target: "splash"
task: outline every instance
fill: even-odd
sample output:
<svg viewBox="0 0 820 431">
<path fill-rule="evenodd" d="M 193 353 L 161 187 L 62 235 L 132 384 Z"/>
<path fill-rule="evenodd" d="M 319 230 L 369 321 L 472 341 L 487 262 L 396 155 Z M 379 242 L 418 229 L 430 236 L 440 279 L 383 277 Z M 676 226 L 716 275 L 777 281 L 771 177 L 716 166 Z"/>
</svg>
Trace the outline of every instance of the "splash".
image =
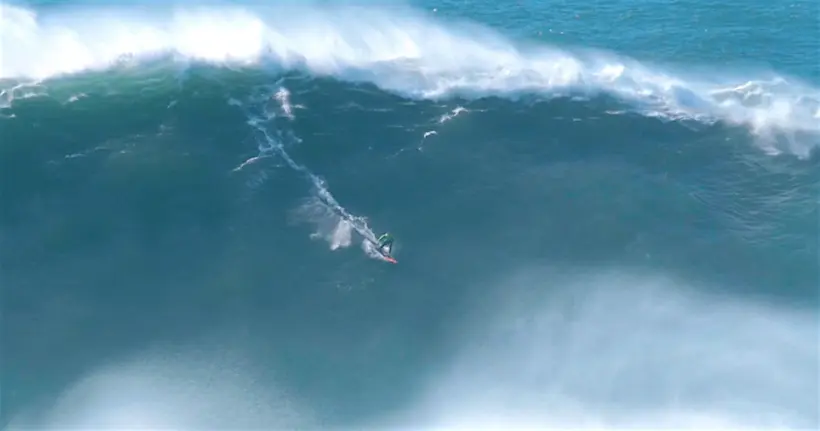
<svg viewBox="0 0 820 431">
<path fill-rule="evenodd" d="M 335 250 L 349 247 L 352 243 L 352 237 L 354 230 L 352 224 L 330 209 L 326 204 L 316 197 L 312 197 L 305 200 L 305 202 L 293 212 L 292 217 L 293 221 L 298 223 L 305 222 L 315 225 L 316 231 L 311 234 L 311 238 L 325 240 L 329 245 L 331 250 Z"/>
</svg>

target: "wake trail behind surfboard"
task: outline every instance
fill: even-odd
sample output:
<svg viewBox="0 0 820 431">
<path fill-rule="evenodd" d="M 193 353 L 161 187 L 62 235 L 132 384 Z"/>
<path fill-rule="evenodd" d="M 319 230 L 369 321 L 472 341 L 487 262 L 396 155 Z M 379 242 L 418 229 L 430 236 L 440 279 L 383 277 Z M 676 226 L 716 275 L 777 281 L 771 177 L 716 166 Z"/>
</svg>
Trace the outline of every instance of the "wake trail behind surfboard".
<svg viewBox="0 0 820 431">
<path fill-rule="evenodd" d="M 278 154 L 290 168 L 305 175 L 312 185 L 317 199 L 326 209 L 340 218 L 336 232 L 343 222 L 353 229 L 363 237 L 362 248 L 369 257 L 395 263 L 395 260 L 379 251 L 377 247 L 378 241 L 375 234 L 369 227 L 364 218 L 352 215 L 336 201 L 323 180 L 312 172 L 305 166 L 295 161 L 285 149 L 281 140 L 274 137 L 269 131 L 266 125 L 276 120 L 277 114 L 268 110 L 263 107 L 261 115 L 255 115 L 248 111 L 240 104 L 245 112 L 248 119 L 247 123 L 257 131 L 262 139 L 258 147 L 260 153 L 258 157 L 268 155 L 272 153 Z M 287 94 L 286 89 L 280 88 L 276 94 Z M 343 242 L 334 239 L 334 249 Z M 271 100 L 268 95 L 264 100 Z M 286 118 L 292 120 L 292 115 Z"/>
</svg>

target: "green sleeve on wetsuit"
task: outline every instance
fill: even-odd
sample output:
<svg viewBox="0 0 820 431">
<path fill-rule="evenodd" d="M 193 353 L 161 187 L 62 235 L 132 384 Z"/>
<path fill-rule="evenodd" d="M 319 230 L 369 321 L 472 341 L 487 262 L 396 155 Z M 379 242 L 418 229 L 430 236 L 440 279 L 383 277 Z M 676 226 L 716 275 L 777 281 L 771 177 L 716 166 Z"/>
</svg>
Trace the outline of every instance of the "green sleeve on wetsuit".
<svg viewBox="0 0 820 431">
<path fill-rule="evenodd" d="M 392 241 L 392 236 L 388 233 L 384 233 L 386 234 L 382 234 L 378 239 L 379 244 L 382 245 L 390 241 Z"/>
</svg>

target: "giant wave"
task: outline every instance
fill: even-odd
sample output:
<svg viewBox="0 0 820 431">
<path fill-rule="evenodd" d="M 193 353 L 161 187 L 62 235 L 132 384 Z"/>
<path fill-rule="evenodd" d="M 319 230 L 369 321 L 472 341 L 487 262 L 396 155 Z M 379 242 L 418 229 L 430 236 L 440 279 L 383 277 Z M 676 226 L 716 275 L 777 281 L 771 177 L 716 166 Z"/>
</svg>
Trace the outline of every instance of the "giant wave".
<svg viewBox="0 0 820 431">
<path fill-rule="evenodd" d="M 337 429 L 463 429 L 567 427 L 798 428 L 817 425 L 817 337 L 814 283 L 817 159 L 810 158 L 820 135 L 817 86 L 775 73 L 713 69 L 709 75 L 679 66 L 651 64 L 608 52 L 511 39 L 494 30 L 402 7 L 360 8 L 347 6 L 57 7 L 40 10 L 3 4 L 0 12 L 3 156 L 9 162 L 3 182 L 4 337 L 4 407 L 9 428 L 197 427 Z M 383 265 L 346 250 L 356 234 L 372 240 L 371 225 L 397 232 L 408 253 L 399 266 Z M 322 248 L 286 222 L 309 223 Z M 47 375 L 36 364 L 52 364 Z"/>
</svg>

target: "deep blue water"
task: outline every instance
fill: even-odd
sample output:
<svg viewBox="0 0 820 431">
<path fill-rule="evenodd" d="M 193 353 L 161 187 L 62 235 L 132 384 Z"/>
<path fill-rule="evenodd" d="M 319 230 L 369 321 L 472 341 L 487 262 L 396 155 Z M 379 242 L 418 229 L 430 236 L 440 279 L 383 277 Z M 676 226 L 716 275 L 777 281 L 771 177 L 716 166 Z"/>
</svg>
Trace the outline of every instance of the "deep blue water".
<svg viewBox="0 0 820 431">
<path fill-rule="evenodd" d="M 820 193 L 820 94 L 818 4 L 806 1 L 772 4 L 694 2 L 428 2 L 390 6 L 326 2 L 176 4 L 53 2 L 1 3 L 0 121 L 2 277 L 2 426 L 9 429 L 319 429 L 768 428 L 818 428 L 818 197 Z M 377 259 L 367 240 L 387 230 L 395 235 L 397 266 Z"/>
</svg>

